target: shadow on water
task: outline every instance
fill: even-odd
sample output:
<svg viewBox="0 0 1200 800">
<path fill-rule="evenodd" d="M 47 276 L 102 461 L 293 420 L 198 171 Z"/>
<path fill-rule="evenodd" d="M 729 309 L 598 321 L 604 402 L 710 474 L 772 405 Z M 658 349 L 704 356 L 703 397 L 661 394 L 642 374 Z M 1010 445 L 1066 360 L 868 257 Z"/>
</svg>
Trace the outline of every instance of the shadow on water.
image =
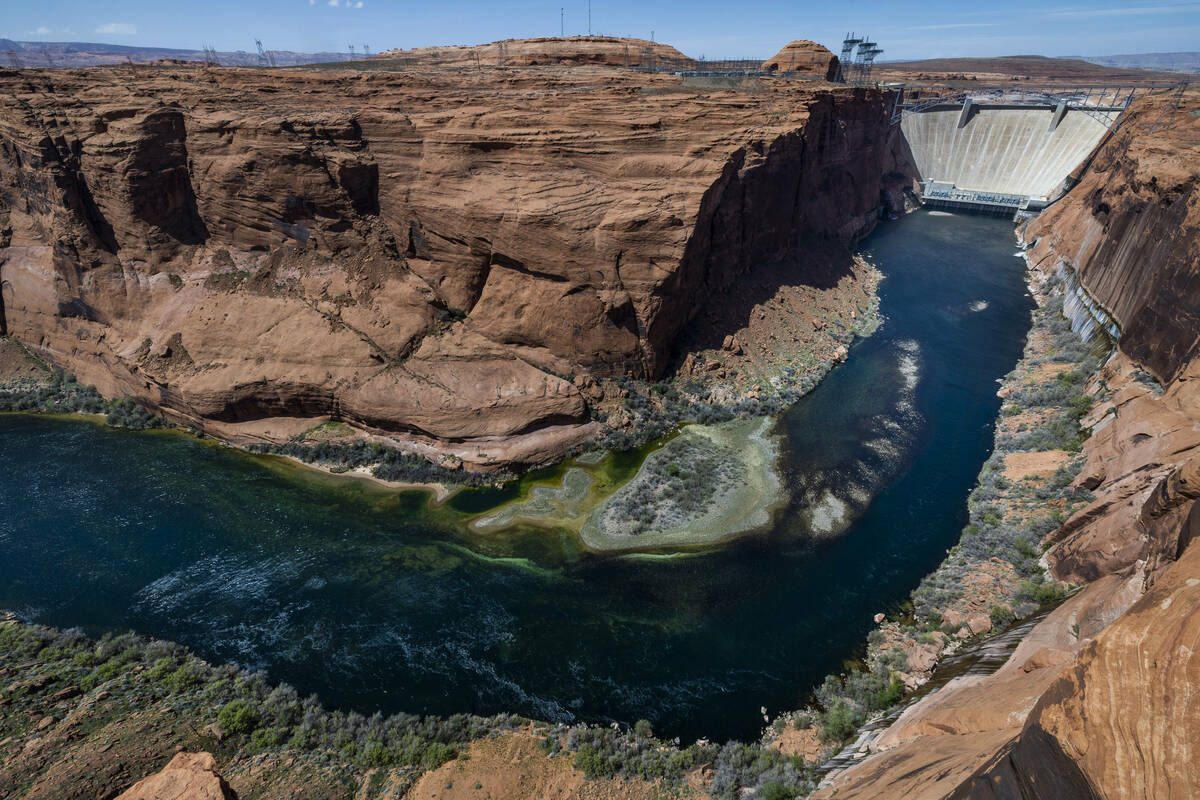
<svg viewBox="0 0 1200 800">
<path fill-rule="evenodd" d="M 543 718 L 593 721 L 650 719 L 662 736 L 753 738 L 761 726 L 760 705 L 775 713 L 798 706 L 815 683 L 859 650 L 874 613 L 898 604 L 956 540 L 965 518 L 965 497 L 989 449 L 998 402 L 995 383 L 1019 358 L 1031 307 L 1008 223 L 989 218 L 918 215 L 878 230 L 863 246 L 887 276 L 880 293 L 885 325 L 779 423 L 786 438 L 783 471 L 795 499 L 772 531 L 709 552 L 669 557 L 592 557 L 565 530 L 527 529 L 496 536 L 470 535 L 462 524 L 469 514 L 508 498 L 506 494 L 464 493 L 435 509 L 424 494 L 386 492 L 366 484 L 265 467 L 266 462 L 176 435 L 117 432 L 85 423 L 16 416 L 0 416 L 0 604 L 51 625 L 80 626 L 91 633 L 129 629 L 182 642 L 207 658 L 261 668 L 336 706 L 427 713 L 514 711 Z M 617 471 L 636 468 L 636 454 L 613 461 Z"/>
</svg>

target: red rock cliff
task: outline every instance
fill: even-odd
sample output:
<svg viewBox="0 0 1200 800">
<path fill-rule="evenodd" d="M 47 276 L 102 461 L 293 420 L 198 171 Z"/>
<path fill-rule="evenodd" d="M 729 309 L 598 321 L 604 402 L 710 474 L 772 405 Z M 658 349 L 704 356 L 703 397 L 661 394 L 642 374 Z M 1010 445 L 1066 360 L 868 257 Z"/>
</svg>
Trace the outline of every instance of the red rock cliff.
<svg viewBox="0 0 1200 800">
<path fill-rule="evenodd" d="M 588 405 L 570 378 L 579 374 L 659 376 L 668 364 L 674 339 L 701 299 L 765 260 L 794 256 L 813 240 L 849 243 L 875 224 L 884 176 L 897 170 L 883 93 L 865 89 L 806 90 L 789 81 L 768 82 L 753 93 L 691 90 L 676 78 L 592 67 L 444 70 L 418 74 L 184 69 L 0 72 L 0 199 L 8 233 L 0 242 L 0 277 L 6 330 L 109 394 L 126 394 L 210 429 L 250 420 L 336 416 L 379 431 L 407 432 L 432 442 L 510 439 L 513 460 L 544 460 L 587 434 Z"/>
<path fill-rule="evenodd" d="M 1097 499 L 1045 538 L 1046 556 L 1055 577 L 1083 588 L 1031 630 L 1004 666 L 990 676 L 957 679 L 907 710 L 875 744 L 882 751 L 839 776 L 816 796 L 846 798 L 1020 798 L 1030 800 L 1107 797 L 1184 798 L 1196 796 L 1200 775 L 1195 743 L 1200 740 L 1200 660 L 1200 551 L 1195 541 L 1200 533 L 1200 325 L 1200 196 L 1200 93 L 1168 94 L 1140 98 L 1130 109 L 1119 133 L 1103 145 L 1070 194 L 1028 226 L 1031 264 L 1048 273 L 1061 264 L 1078 272 L 1082 286 L 1122 327 L 1117 352 L 1091 381 L 1096 404 L 1085 421 L 1093 432 L 1083 448 L 1088 460 L 1077 482 L 1094 491 Z M 1143 368 L 1162 379 L 1162 389 L 1148 384 Z"/>
</svg>

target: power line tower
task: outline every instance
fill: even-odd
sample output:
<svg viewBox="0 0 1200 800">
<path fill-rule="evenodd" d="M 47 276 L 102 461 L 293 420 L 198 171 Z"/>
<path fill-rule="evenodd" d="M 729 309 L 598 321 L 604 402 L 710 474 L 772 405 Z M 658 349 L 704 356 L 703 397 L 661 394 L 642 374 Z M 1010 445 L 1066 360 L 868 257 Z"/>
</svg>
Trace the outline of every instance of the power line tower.
<svg viewBox="0 0 1200 800">
<path fill-rule="evenodd" d="M 355 60 L 357 57 L 355 47 L 353 44 L 349 44 L 348 47 L 349 52 L 350 60 Z"/>
<path fill-rule="evenodd" d="M 874 59 L 880 54 L 884 53 L 883 49 L 878 47 L 875 42 L 865 41 L 860 46 L 858 52 L 859 79 L 861 83 L 868 83 L 873 66 Z"/>
<path fill-rule="evenodd" d="M 256 38 L 255 43 L 257 51 L 257 62 L 259 67 L 265 67 L 269 64 L 268 59 L 261 40 Z"/>
<path fill-rule="evenodd" d="M 217 55 L 217 51 L 210 45 L 205 45 L 203 48 L 204 60 L 205 67 L 212 67 L 221 66 L 220 61 Z"/>
<path fill-rule="evenodd" d="M 852 55 L 855 47 L 863 42 L 863 38 L 853 33 L 848 33 L 844 39 L 836 78 L 837 82 L 846 82 L 848 70 L 846 65 L 850 65 L 852 61 Z"/>
<path fill-rule="evenodd" d="M 370 50 L 369 45 L 364 43 L 362 46 L 363 57 L 370 57 Z"/>
</svg>

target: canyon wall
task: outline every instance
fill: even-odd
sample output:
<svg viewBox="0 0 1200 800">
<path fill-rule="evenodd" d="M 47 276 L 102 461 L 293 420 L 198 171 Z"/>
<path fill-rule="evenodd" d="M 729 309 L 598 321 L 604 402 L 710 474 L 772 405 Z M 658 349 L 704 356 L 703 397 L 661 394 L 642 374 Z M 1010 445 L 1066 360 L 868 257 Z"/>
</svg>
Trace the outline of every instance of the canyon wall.
<svg viewBox="0 0 1200 800">
<path fill-rule="evenodd" d="M 597 67 L 529 67 L 382 73 L 200 69 L 0 71 L 0 294 L 5 330 L 108 395 L 126 395 L 226 438 L 279 440 L 329 415 L 381 433 L 474 460 L 475 443 L 505 442 L 507 461 L 543 462 L 596 432 L 588 404 L 596 399 L 593 376 L 661 377 L 670 360 L 675 337 L 702 300 L 763 262 L 792 259 L 803 282 L 806 247 L 850 244 L 873 227 L 882 202 L 897 207 L 907 168 L 888 120 L 886 93 L 766 79 L 751 92 L 689 89 L 676 77 Z"/>
<path fill-rule="evenodd" d="M 1088 384 L 1095 405 L 1084 420 L 1091 434 L 1084 446 L 1086 462 L 1076 482 L 1096 498 L 1043 540 L 1053 577 L 1082 588 L 1031 630 L 1004 666 L 990 676 L 957 679 L 909 707 L 874 745 L 882 751 L 836 777 L 819 797 L 996 798 L 1182 798 L 1195 796 L 1200 780 L 1195 744 L 1200 738 L 1196 688 L 1200 683 L 1200 552 L 1194 544 L 1200 525 L 1200 357 L 1197 341 L 1200 306 L 1200 204 L 1195 190 L 1200 171 L 1200 91 L 1178 96 L 1168 93 L 1141 98 L 1130 108 L 1117 135 L 1105 142 L 1068 196 L 1028 225 L 1029 259 L 1036 280 L 1064 270 L 1076 275 L 1089 303 L 1121 327 L 1116 352 Z"/>
</svg>

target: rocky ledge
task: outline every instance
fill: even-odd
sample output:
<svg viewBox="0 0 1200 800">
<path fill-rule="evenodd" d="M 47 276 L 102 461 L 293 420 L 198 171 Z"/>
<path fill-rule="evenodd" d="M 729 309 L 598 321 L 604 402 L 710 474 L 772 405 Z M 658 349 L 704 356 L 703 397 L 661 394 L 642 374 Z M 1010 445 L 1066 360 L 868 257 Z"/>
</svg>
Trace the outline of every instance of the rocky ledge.
<svg viewBox="0 0 1200 800">
<path fill-rule="evenodd" d="M 729 292 L 762 265 L 792 262 L 788 282 L 821 293 L 855 278 L 847 247 L 871 229 L 883 206 L 902 213 L 902 191 L 911 173 L 889 121 L 886 92 L 766 78 L 745 89 L 695 89 L 682 78 L 600 66 L 493 66 L 480 64 L 405 71 L 190 69 L 0 71 L 0 329 L 108 396 L 121 396 L 233 442 L 282 441 L 332 418 L 406 449 L 471 467 L 550 461 L 598 432 L 592 409 L 610 394 L 610 377 L 658 378 L 681 359 L 676 340 L 707 299 Z"/>
<path fill-rule="evenodd" d="M 1130 109 L 1117 135 L 1102 145 L 1069 194 L 1028 226 L 1029 259 L 1036 276 L 1071 276 L 1080 293 L 1071 318 L 1080 332 L 1098 331 L 1108 319 L 1120 335 L 1115 352 L 1089 380 L 1084 462 L 1073 485 L 1094 496 L 1042 539 L 1043 559 L 1053 577 L 1080 589 L 1032 628 L 995 674 L 956 679 L 909 708 L 873 744 L 876 754 L 836 777 L 819 797 L 1013 797 L 1025 800 L 1106 797 L 1186 798 L 1200 786 L 1200 722 L 1195 693 L 1200 645 L 1200 552 L 1194 542 L 1200 529 L 1200 353 L 1197 349 L 1200 247 L 1200 93 L 1162 93 L 1141 98 Z M 1031 464 L 1008 462 L 1008 468 L 1024 472 Z"/>
</svg>

